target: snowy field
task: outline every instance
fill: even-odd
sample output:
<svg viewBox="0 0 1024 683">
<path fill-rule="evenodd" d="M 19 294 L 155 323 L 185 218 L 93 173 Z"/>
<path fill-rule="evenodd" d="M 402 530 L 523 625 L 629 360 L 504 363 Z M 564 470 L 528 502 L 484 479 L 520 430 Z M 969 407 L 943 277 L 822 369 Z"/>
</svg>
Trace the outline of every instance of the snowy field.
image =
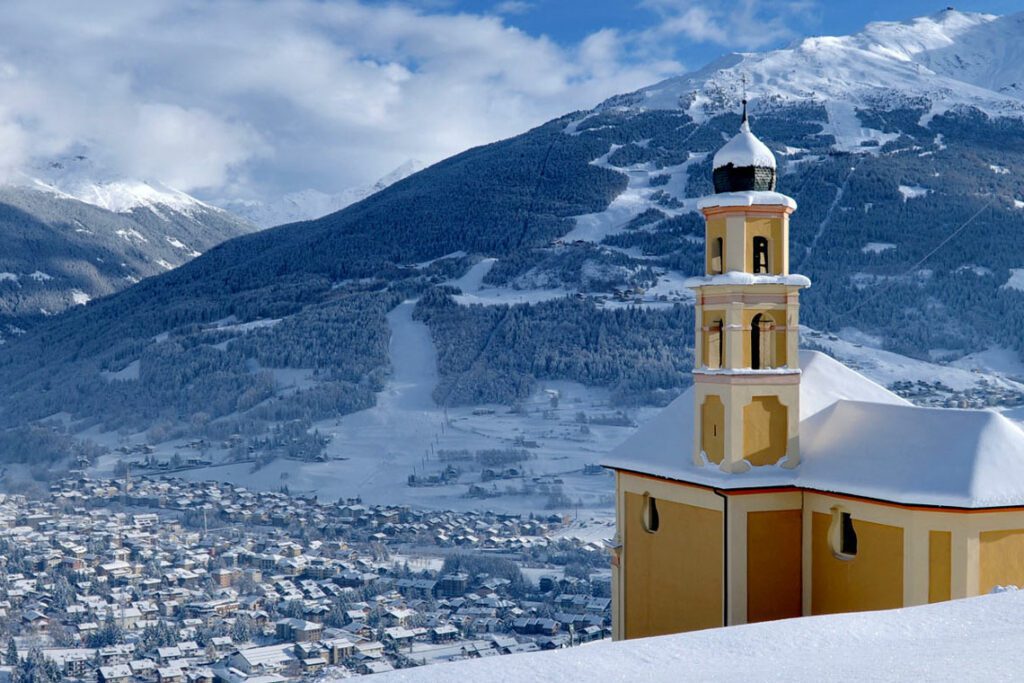
<svg viewBox="0 0 1024 683">
<path fill-rule="evenodd" d="M 487 509 L 511 513 L 556 512 L 590 518 L 610 519 L 613 506 L 613 481 L 611 473 L 583 474 L 584 466 L 593 464 L 632 433 L 635 427 L 590 424 L 585 427 L 576 419 L 581 412 L 591 419 L 614 415 L 606 391 L 568 382 L 546 382 L 515 414 L 506 406 L 484 406 L 444 409 L 433 404 L 431 394 L 438 381 L 436 355 L 427 326 L 411 318 L 415 303 L 409 300 L 387 315 L 392 334 L 390 350 L 393 374 L 373 408 L 313 425 L 330 439 L 327 462 L 300 462 L 279 458 L 256 472 L 252 463 L 218 465 L 220 454 L 213 450 L 206 455 L 214 460 L 214 466 L 182 470 L 173 474 L 187 479 L 228 481 L 258 490 L 276 490 L 286 485 L 292 493 L 314 493 L 326 499 L 361 496 L 367 503 L 401 503 L 435 509 Z M 445 466 L 439 459 L 440 451 L 499 449 L 524 447 L 531 455 L 523 464 L 525 476 L 482 483 L 479 464 L 452 462 L 464 471 L 457 481 L 438 486 L 407 486 L 408 475 L 438 474 Z M 165 460 L 181 450 L 182 442 L 168 442 L 157 445 L 156 458 Z M 576 536 L 611 536 L 610 528 L 574 527 Z M 560 489 L 569 500 L 553 509 L 547 508 L 551 489 Z M 88 437 L 112 447 L 122 442 L 108 434 L 87 433 Z M 98 472 L 110 473 L 120 455 L 101 457 Z M 655 414 L 654 408 L 630 412 L 631 419 L 642 422 Z M 471 483 L 483 487 L 486 497 L 466 496 Z M 524 486 L 535 490 L 530 495 L 508 495 L 509 488 L 522 493 Z M 478 270 L 466 276 L 479 281 L 484 276 Z M 143 434 L 126 441 L 143 442 Z M 556 394 L 558 406 L 551 407 Z"/>
<path fill-rule="evenodd" d="M 897 610 L 802 618 L 615 643 L 606 641 L 558 651 L 487 658 L 398 671 L 378 676 L 382 682 L 430 683 L 580 681 L 603 683 L 699 681 L 1001 681 L 1020 680 L 1024 665 L 1024 637 L 1019 626 L 1024 609 L 1024 592 L 1010 591 L 992 595 Z"/>
</svg>

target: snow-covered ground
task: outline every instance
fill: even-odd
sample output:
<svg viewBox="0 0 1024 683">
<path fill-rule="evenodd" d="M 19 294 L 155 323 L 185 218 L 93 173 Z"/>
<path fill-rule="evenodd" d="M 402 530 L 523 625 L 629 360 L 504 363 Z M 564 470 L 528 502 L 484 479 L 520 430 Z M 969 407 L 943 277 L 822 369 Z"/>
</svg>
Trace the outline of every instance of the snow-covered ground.
<svg viewBox="0 0 1024 683">
<path fill-rule="evenodd" d="M 626 175 L 628 179 L 627 188 L 615 198 L 604 211 L 575 217 L 577 226 L 562 239 L 568 243 L 581 241 L 598 243 L 607 237 L 622 231 L 631 220 L 648 209 L 656 209 L 670 216 L 695 210 L 697 200 L 686 197 L 688 170 L 691 165 L 702 161 L 707 154 L 693 154 L 682 164 L 658 169 L 652 164 L 641 164 L 624 168 L 610 165 L 608 159 L 622 146 L 613 144 L 608 152 L 591 163 Z M 679 202 L 679 207 L 671 208 L 652 200 L 652 196 L 663 192 Z M 669 175 L 668 183 L 660 186 L 651 186 L 651 177 Z"/>
<path fill-rule="evenodd" d="M 247 463 L 188 470 L 176 474 L 187 478 L 227 480 L 264 491 L 287 485 L 292 492 L 309 491 L 326 498 L 362 496 L 367 502 L 401 502 L 422 507 L 454 509 L 489 509 L 513 512 L 544 511 L 549 494 L 541 489 L 558 484 L 570 501 L 558 511 L 575 513 L 577 503 L 582 502 L 581 515 L 607 517 L 613 505 L 613 485 L 610 473 L 583 474 L 584 465 L 592 464 L 634 431 L 631 426 L 580 425 L 576 414 L 598 417 L 615 413 L 608 403 L 607 392 L 568 382 L 548 382 L 523 405 L 524 413 L 514 413 L 504 406 L 445 409 L 434 404 L 431 394 L 438 381 L 435 350 L 427 326 L 411 317 L 415 303 L 409 300 L 387 315 L 392 334 L 390 356 L 394 372 L 373 408 L 313 425 L 333 439 L 327 448 L 329 462 L 304 464 L 281 458 L 256 471 Z M 456 484 L 408 487 L 407 477 L 440 472 L 444 466 L 438 459 L 438 451 L 514 448 L 518 439 L 533 456 L 524 465 L 527 477 L 481 483 L 479 467 L 471 471 L 466 463 L 452 463 L 465 469 Z M 499 493 L 533 484 L 534 477 L 542 479 L 533 494 L 477 498 L 465 497 L 471 483 Z M 633 412 L 633 418 L 643 422 L 657 411 L 647 409 Z M 161 444 L 156 457 L 168 457 L 161 452 L 172 445 Z M 551 407 L 552 393 L 558 394 L 558 408 Z M 114 461 L 108 457 L 100 466 L 112 467 Z M 478 271 L 467 279 L 483 278 Z"/>
<path fill-rule="evenodd" d="M 1020 626 L 1024 605 L 1024 592 L 1010 591 L 986 596 L 896 610 L 810 617 L 717 629 L 615 643 L 606 641 L 552 652 L 494 657 L 397 671 L 378 676 L 379 681 L 417 683 L 461 683 L 468 680 L 498 683 L 585 681 L 589 683 L 685 681 L 909 681 L 1018 681 L 1024 668 L 1024 638 Z"/>
<path fill-rule="evenodd" d="M 869 242 L 861 249 L 862 253 L 872 253 L 876 254 L 895 249 L 897 245 L 891 243 L 875 242 Z"/>
<path fill-rule="evenodd" d="M 517 289 L 509 287 L 492 287 L 483 285 L 483 280 L 497 262 L 497 258 L 485 258 L 475 264 L 461 277 L 446 283 L 459 288 L 464 294 L 454 296 L 456 302 L 463 305 L 479 304 L 484 305 L 507 305 L 527 303 L 535 303 L 565 297 L 570 291 L 563 288 L 537 289 Z"/>
<path fill-rule="evenodd" d="M 930 383 L 941 382 L 955 391 L 976 388 L 981 380 L 989 381 L 993 386 L 1024 390 L 1024 385 L 1004 376 L 1005 371 L 1020 367 L 1019 360 L 1016 365 L 1011 363 L 1011 353 L 995 350 L 982 354 L 974 354 L 959 361 L 946 365 L 919 360 L 873 347 L 880 341 L 853 328 L 846 328 L 838 335 L 828 335 L 802 326 L 801 331 L 802 339 L 824 349 L 831 355 L 853 369 L 884 386 L 888 386 L 898 381 L 922 382 Z M 985 361 L 989 361 L 989 368 L 984 368 Z M 996 366 L 997 361 L 1003 364 L 1001 368 Z"/>
<path fill-rule="evenodd" d="M 1024 291 L 1024 268 L 1014 268 L 1010 270 L 1010 276 L 1002 288 L 1013 289 L 1020 291 Z"/>
<path fill-rule="evenodd" d="M 927 194 L 932 190 L 919 186 L 898 185 L 898 189 L 903 198 L 904 203 L 905 202 L 911 199 L 915 199 L 927 196 Z"/>
</svg>

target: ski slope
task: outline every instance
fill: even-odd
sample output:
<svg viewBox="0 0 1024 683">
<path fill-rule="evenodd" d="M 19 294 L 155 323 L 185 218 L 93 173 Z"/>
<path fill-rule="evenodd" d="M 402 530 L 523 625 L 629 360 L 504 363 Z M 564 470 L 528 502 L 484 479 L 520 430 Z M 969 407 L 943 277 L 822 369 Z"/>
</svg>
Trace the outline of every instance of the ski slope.
<svg viewBox="0 0 1024 683">
<path fill-rule="evenodd" d="M 174 475 L 196 480 L 215 478 L 262 490 L 274 490 L 286 485 L 291 492 L 310 492 L 329 499 L 360 496 L 371 503 L 402 503 L 430 508 L 457 509 L 490 509 L 521 514 L 546 509 L 549 494 L 542 492 L 509 494 L 509 489 L 520 490 L 538 477 L 549 487 L 556 480 L 570 503 L 556 508 L 560 511 L 579 510 L 587 516 L 608 517 L 613 506 L 613 482 L 609 473 L 583 474 L 584 466 L 598 462 L 601 456 L 634 432 L 634 426 L 588 425 L 585 434 L 576 418 L 579 413 L 597 417 L 613 413 L 606 391 L 568 382 L 547 382 L 523 404 L 523 413 L 512 412 L 507 406 L 460 407 L 446 410 L 433 402 L 432 394 L 438 380 L 436 352 L 427 325 L 413 319 L 414 301 L 404 302 L 386 316 L 391 330 L 390 357 L 393 373 L 373 408 L 314 424 L 314 428 L 331 437 L 327 462 L 300 462 L 280 458 L 255 472 L 250 462 L 181 471 Z M 455 463 L 465 470 L 456 481 L 443 485 L 409 487 L 408 475 L 438 473 L 445 467 L 438 459 L 438 451 L 515 448 L 517 440 L 527 443 L 531 458 L 524 463 L 525 477 L 482 483 L 479 467 Z M 485 486 L 488 497 L 466 498 L 470 484 Z M 639 423 L 654 415 L 655 409 L 642 409 L 631 414 Z M 174 443 L 159 444 L 156 457 L 170 457 Z M 101 460 L 101 468 L 113 468 L 114 457 Z M 466 275 L 469 280 L 483 279 L 479 270 Z M 559 407 L 552 407 L 552 395 L 559 396 Z"/>
</svg>

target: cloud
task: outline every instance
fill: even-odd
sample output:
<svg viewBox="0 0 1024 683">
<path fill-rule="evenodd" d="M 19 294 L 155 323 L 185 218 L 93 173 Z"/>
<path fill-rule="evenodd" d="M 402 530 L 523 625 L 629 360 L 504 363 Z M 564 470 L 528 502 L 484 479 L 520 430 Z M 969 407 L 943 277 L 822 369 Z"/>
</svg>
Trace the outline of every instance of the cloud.
<svg viewBox="0 0 1024 683">
<path fill-rule="evenodd" d="M 646 40 L 658 43 L 670 36 L 681 36 L 700 43 L 710 43 L 733 49 L 758 49 L 794 38 L 798 33 L 795 26 L 816 22 L 817 3 L 813 0 L 796 0 L 789 2 L 765 2 L 761 0 L 737 0 L 731 3 L 709 2 L 701 0 L 642 0 L 641 5 L 657 13 L 662 19 L 656 27 L 645 32 Z"/>
<path fill-rule="evenodd" d="M 376 178 L 410 158 L 435 161 L 469 147 L 512 135 L 573 109 L 589 107 L 611 95 L 635 89 L 677 72 L 682 67 L 670 58 L 636 59 L 629 36 L 601 30 L 570 46 L 520 31 L 498 16 L 461 13 L 449 8 L 361 2 L 356 0 L 267 2 L 235 0 L 151 0 L 144 2 L 57 0 L 8 0 L 0 20 L 0 174 L 7 175 L 41 159 L 85 149 L 103 174 L 154 180 L 207 197 L 257 197 L 269 199 L 286 192 L 311 187 L 332 193 Z M 528 9 L 522 1 L 496 5 L 508 11 Z"/>
<path fill-rule="evenodd" d="M 494 13 L 505 15 L 513 15 L 524 14 L 530 11 L 534 7 L 533 3 L 522 1 L 524 0 L 505 0 L 496 4 L 493 9 Z"/>
</svg>

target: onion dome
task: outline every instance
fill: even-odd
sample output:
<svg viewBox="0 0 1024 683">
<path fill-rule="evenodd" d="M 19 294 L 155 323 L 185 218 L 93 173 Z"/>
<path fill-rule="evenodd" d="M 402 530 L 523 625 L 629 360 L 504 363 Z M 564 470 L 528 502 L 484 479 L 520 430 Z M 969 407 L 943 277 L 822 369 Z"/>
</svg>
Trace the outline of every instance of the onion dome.
<svg viewBox="0 0 1024 683">
<path fill-rule="evenodd" d="M 715 154 L 713 162 L 713 181 L 715 193 L 750 191 L 774 191 L 776 187 L 776 161 L 772 151 L 751 132 L 746 109 L 747 102 L 743 99 L 743 113 L 740 131 Z"/>
</svg>

